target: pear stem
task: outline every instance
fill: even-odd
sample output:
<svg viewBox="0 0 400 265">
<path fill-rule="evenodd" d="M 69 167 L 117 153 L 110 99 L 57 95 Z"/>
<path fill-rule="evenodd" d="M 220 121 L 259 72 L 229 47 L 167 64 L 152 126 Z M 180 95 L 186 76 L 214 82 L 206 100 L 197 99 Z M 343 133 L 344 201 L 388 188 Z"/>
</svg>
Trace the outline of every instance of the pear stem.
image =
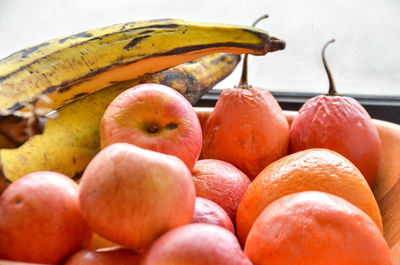
<svg viewBox="0 0 400 265">
<path fill-rule="evenodd" d="M 240 80 L 238 87 L 240 88 L 247 89 L 249 88 L 248 81 L 248 54 L 245 54 L 244 57 L 243 61 L 242 72 Z M 253 22 L 252 27 L 255 27 L 258 23 L 260 21 L 269 17 L 266 13 L 265 15 L 262 16 L 255 21 Z"/>
<path fill-rule="evenodd" d="M 255 21 L 253 22 L 252 27 L 255 27 L 258 23 L 259 22 L 264 19 L 268 18 L 270 16 L 267 14 L 265 14 L 259 18 Z"/>
<path fill-rule="evenodd" d="M 325 56 L 325 51 L 328 45 L 336 41 L 334 40 L 336 39 L 332 39 L 325 44 L 322 50 L 322 59 L 324 67 L 328 77 L 329 83 L 329 88 L 328 95 L 332 96 L 337 95 L 338 95 L 331 72 L 328 66 Z"/>
<path fill-rule="evenodd" d="M 248 68 L 248 54 L 245 54 L 244 56 L 242 68 L 242 72 L 240 80 L 238 87 L 241 88 L 248 89 L 248 80 L 247 76 Z"/>
</svg>

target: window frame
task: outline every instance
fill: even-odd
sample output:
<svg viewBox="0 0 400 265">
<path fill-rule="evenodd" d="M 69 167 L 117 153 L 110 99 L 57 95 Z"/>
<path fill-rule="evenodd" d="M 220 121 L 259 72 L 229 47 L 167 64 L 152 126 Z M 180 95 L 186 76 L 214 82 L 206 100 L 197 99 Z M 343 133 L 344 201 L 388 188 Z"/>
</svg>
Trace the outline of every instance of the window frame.
<svg viewBox="0 0 400 265">
<path fill-rule="evenodd" d="M 365 108 L 372 118 L 400 124 L 400 96 L 378 96 L 362 95 L 346 94 L 345 96 L 353 97 Z M 318 95 L 313 93 L 300 93 L 278 92 L 271 92 L 277 100 L 283 110 L 291 110 L 298 111 L 303 104 L 309 99 Z M 197 107 L 214 107 L 222 90 L 218 90 L 214 89 L 207 92 L 195 105 Z"/>
</svg>

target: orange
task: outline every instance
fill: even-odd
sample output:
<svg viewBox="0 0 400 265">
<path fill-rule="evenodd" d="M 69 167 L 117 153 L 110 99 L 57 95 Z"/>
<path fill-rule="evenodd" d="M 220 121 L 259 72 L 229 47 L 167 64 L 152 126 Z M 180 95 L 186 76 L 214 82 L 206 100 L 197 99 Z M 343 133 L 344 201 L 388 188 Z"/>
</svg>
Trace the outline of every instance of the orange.
<svg viewBox="0 0 400 265">
<path fill-rule="evenodd" d="M 253 223 L 262 211 L 273 201 L 285 195 L 297 192 L 313 190 L 322 191 L 342 197 L 361 209 L 372 218 L 382 232 L 382 220 L 378 206 L 374 196 L 366 180 L 357 168 L 347 159 L 336 152 L 325 149 L 316 148 L 302 151 L 289 155 L 272 163 L 261 172 L 252 182 L 243 197 L 237 211 L 237 217 L 236 222 L 238 238 L 243 245 Z"/>
<path fill-rule="evenodd" d="M 323 192 L 313 191 L 307 191 L 288 195 L 276 200 L 267 207 L 256 220 L 249 234 L 244 250 L 254 265 L 284 265 L 288 264 L 305 265 L 321 264 L 328 265 L 359 265 L 387 265 L 392 264 L 389 248 L 382 234 L 370 217 L 358 208 L 340 197 Z"/>
</svg>

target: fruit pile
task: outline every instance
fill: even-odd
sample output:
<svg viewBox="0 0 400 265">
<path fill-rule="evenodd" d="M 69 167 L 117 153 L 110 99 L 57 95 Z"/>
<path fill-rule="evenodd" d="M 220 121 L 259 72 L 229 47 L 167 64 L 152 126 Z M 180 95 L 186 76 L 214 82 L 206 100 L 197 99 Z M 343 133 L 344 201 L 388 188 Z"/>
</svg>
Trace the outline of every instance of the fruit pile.
<svg viewBox="0 0 400 265">
<path fill-rule="evenodd" d="M 266 88 L 247 85 L 247 53 L 262 54 L 283 49 L 285 43 L 253 27 L 221 26 L 175 21 L 151 21 L 146 23 L 129 23 L 60 39 L 38 47 L 39 53 L 20 52 L 0 61 L 0 71 L 9 63 L 36 65 L 47 59 L 64 71 L 69 67 L 65 60 L 56 62 L 49 57 L 61 54 L 67 58 L 81 45 L 108 64 L 101 69 L 101 62 L 91 67 L 87 57 L 81 53 L 82 65 L 75 61 L 76 67 L 92 68 L 85 74 L 68 73 L 57 90 L 33 72 L 27 77 L 24 68 L 10 67 L 9 73 L 0 79 L 0 94 L 25 80 L 36 81 L 29 95 L 13 96 L 14 102 L 0 102 L 0 113 L 21 117 L 30 133 L 17 148 L 0 150 L 3 177 L 11 182 L 0 195 L 0 259 L 49 264 L 138 264 L 142 265 L 193 264 L 212 265 L 315 264 L 392 264 L 390 250 L 383 236 L 382 218 L 375 198 L 371 190 L 380 162 L 380 137 L 367 112 L 355 100 L 337 95 L 323 53 L 323 59 L 330 82 L 330 95 L 313 98 L 303 106 L 290 124 L 276 100 Z M 238 86 L 224 89 L 214 108 L 205 112 L 193 107 L 186 88 L 198 95 L 229 74 L 238 62 L 237 56 L 215 52 L 245 53 L 242 78 Z M 47 121 L 43 134 L 32 133 L 42 117 L 36 110 L 57 109 L 58 117 Z M 121 56 L 100 57 L 98 45 L 110 45 L 110 39 L 119 39 Z M 61 81 L 56 69 L 46 69 L 43 75 Z M 216 65 L 226 73 L 211 72 Z M 212 54 L 196 61 L 179 65 L 208 54 Z M 194 91 L 193 81 L 201 84 Z M 20 56 L 30 57 L 25 63 Z M 151 55 L 142 52 L 153 49 Z M 213 37 L 205 40 L 203 34 Z M 40 100 L 47 95 L 50 100 Z"/>
</svg>

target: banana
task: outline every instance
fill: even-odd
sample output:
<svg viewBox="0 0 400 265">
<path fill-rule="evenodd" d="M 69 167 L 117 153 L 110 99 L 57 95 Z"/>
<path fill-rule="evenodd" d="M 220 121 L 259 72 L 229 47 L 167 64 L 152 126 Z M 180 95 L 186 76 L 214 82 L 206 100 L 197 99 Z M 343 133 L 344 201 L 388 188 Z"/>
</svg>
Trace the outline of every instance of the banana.
<svg viewBox="0 0 400 265">
<path fill-rule="evenodd" d="M 27 117 L 31 115 L 32 111 L 28 106 L 34 102 L 37 109 L 45 109 L 56 110 L 78 99 L 107 87 L 116 82 L 128 81 L 148 73 L 153 73 L 187 62 L 194 60 L 208 54 L 223 52 L 238 54 L 246 54 L 263 55 L 269 52 L 284 49 L 285 43 L 277 38 L 271 37 L 265 31 L 250 27 L 225 24 L 201 23 L 172 19 L 163 19 L 123 23 L 87 31 L 66 37 L 53 40 L 22 50 L 0 60 L 0 116 L 13 115 Z M 39 100 L 42 95 L 47 96 L 50 100 Z"/>
<path fill-rule="evenodd" d="M 89 95 L 57 111 L 59 117 L 55 119 L 48 119 L 43 134 L 34 135 L 29 140 L 19 147 L 14 149 L 0 149 L 0 155 L 1 171 L 4 178 L 11 182 L 31 172 L 42 170 L 50 170 L 62 173 L 74 179 L 78 179 L 89 162 L 99 150 L 99 128 L 101 118 L 110 102 L 123 91 L 128 88 L 140 83 L 160 83 L 173 87 L 185 96 L 193 105 L 199 97 L 231 73 L 239 62 L 240 56 L 231 54 L 212 54 L 199 59 L 193 62 L 187 63 L 153 74 L 148 74 L 127 82 L 119 82 L 95 93 Z"/>
<path fill-rule="evenodd" d="M 187 63 L 171 68 L 166 72 L 160 72 L 152 74 L 147 74 L 140 77 L 129 82 L 121 82 L 126 87 L 132 86 L 138 83 L 147 83 L 152 82 L 161 83 L 173 87 L 186 97 L 191 104 L 193 105 L 211 88 L 222 79 L 233 71 L 240 60 L 240 56 L 227 53 L 211 54 L 193 62 Z M 15 148 L 21 145 L 29 139 L 31 135 L 42 133 L 46 120 L 44 116 L 37 116 L 41 119 L 37 124 L 29 125 L 28 120 L 18 116 L 8 115 L 10 116 L 0 117 L 0 148 Z M 27 133 L 27 129 L 33 129 L 32 133 Z M 212 76 L 206 71 L 212 71 Z M 218 69 L 223 69 L 223 71 L 214 71 Z M 212 67 L 209 65 L 215 65 Z M 191 82 L 189 86 L 188 82 Z"/>
<path fill-rule="evenodd" d="M 181 93 L 193 106 L 197 103 L 199 99 L 218 83 L 233 72 L 240 60 L 240 55 L 225 53 L 220 53 L 218 54 L 212 54 L 191 62 L 185 63 L 169 69 L 165 71 L 154 74 L 148 74 L 139 78 L 139 83 L 160 83 L 172 87 Z"/>
</svg>

